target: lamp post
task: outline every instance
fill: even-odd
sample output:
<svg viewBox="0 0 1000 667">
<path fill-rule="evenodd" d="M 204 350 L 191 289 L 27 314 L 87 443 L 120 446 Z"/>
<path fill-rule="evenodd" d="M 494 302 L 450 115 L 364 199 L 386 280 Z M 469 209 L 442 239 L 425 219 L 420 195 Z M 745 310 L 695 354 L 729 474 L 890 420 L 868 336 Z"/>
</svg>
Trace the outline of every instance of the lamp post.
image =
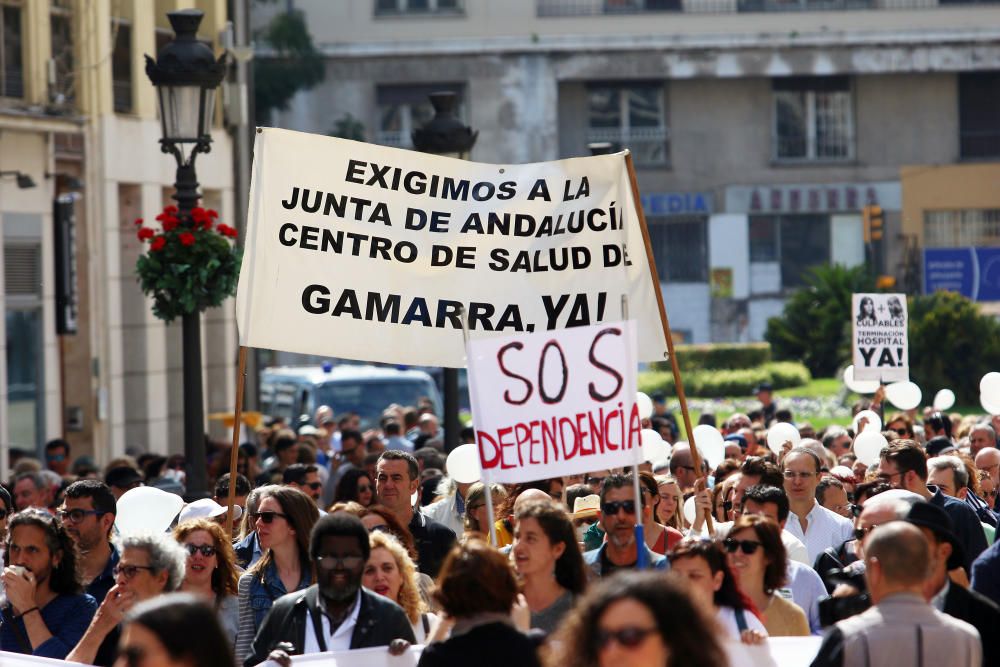
<svg viewBox="0 0 1000 667">
<path fill-rule="evenodd" d="M 475 143 L 478 136 L 478 132 L 463 124 L 454 113 L 457 100 L 457 93 L 447 91 L 430 93 L 429 98 L 436 115 L 423 127 L 414 131 L 412 137 L 415 149 L 421 152 L 466 159 Z M 443 368 L 444 390 L 444 410 L 445 452 L 449 452 L 458 446 L 459 431 L 458 382 L 458 370 L 454 368 Z"/>
<path fill-rule="evenodd" d="M 210 130 L 214 112 L 215 93 L 226 72 L 225 55 L 216 59 L 211 47 L 197 40 L 197 31 L 204 14 L 200 10 L 187 9 L 167 13 L 176 37 L 159 51 L 156 61 L 146 55 L 146 73 L 158 92 L 162 128 L 161 151 L 172 154 L 177 164 L 174 195 L 182 221 L 190 221 L 190 214 L 200 198 L 195 167 L 196 154 L 209 152 L 211 145 Z M 205 442 L 200 325 L 200 312 L 196 311 L 182 315 L 183 381 L 184 403 L 184 439 L 186 466 L 186 487 L 189 500 L 208 497 Z"/>
</svg>

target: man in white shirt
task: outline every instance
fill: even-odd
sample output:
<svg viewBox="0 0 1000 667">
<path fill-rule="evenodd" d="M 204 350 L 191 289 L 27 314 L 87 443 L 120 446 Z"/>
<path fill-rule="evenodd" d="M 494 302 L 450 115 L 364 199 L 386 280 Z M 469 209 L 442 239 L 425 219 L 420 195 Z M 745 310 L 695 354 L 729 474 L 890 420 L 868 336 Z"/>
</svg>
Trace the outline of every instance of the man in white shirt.
<svg viewBox="0 0 1000 667">
<path fill-rule="evenodd" d="M 783 464 L 784 488 L 789 500 L 790 509 L 793 514 L 787 524 L 786 529 L 802 541 L 806 547 L 810 564 L 828 547 L 836 549 L 846 541 L 853 538 L 853 525 L 851 521 L 821 506 L 815 499 L 816 488 L 819 482 L 821 471 L 821 463 L 819 457 L 809 449 L 797 446 L 786 455 Z"/>
</svg>

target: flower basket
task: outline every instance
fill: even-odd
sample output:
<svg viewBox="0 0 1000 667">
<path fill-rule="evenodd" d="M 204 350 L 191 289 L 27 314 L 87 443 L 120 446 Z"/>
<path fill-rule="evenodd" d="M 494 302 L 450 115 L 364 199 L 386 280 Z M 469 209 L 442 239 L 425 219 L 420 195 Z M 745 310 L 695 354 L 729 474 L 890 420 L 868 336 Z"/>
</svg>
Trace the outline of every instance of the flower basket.
<svg viewBox="0 0 1000 667">
<path fill-rule="evenodd" d="M 182 215 L 175 206 L 167 206 L 156 219 L 160 224 L 160 231 L 144 224 L 141 218 L 135 221 L 139 240 L 148 244 L 148 250 L 137 259 L 136 269 L 140 286 L 144 294 L 153 298 L 153 312 L 156 317 L 168 323 L 179 316 L 196 313 L 221 305 L 225 299 L 235 294 L 240 267 L 241 253 L 233 241 L 237 235 L 236 229 L 217 221 L 218 214 L 213 210 L 196 207 L 187 215 Z"/>
</svg>

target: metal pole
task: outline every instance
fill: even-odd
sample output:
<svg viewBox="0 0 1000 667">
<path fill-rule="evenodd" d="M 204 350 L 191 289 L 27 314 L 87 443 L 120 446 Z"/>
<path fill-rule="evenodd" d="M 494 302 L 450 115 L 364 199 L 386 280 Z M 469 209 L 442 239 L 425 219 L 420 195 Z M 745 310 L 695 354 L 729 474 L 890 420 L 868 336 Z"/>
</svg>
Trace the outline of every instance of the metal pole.
<svg viewBox="0 0 1000 667">
<path fill-rule="evenodd" d="M 200 313 L 196 312 L 182 315 L 182 347 L 184 406 L 184 449 L 186 473 L 186 498 L 188 502 L 209 497 L 206 466 L 207 456 L 205 445 Z M 190 221 L 191 210 L 196 206 L 200 197 L 194 163 L 195 152 L 188 163 L 179 163 L 176 174 L 175 193 L 173 197 L 177 202 L 181 220 L 186 224 Z"/>
<path fill-rule="evenodd" d="M 228 511 L 226 529 L 231 540 L 233 536 L 233 522 L 234 518 L 233 509 L 235 502 L 238 455 L 242 425 L 242 409 L 244 397 L 244 391 L 246 376 L 247 354 L 248 348 L 242 345 L 239 350 L 236 394 L 230 467 L 229 490 L 227 502 Z"/>
<path fill-rule="evenodd" d="M 458 385 L 458 368 L 444 368 L 443 378 L 444 382 L 444 428 L 445 434 L 444 449 L 445 453 L 449 453 L 459 445 L 459 436 L 460 428 L 458 397 L 459 390 Z"/>
</svg>

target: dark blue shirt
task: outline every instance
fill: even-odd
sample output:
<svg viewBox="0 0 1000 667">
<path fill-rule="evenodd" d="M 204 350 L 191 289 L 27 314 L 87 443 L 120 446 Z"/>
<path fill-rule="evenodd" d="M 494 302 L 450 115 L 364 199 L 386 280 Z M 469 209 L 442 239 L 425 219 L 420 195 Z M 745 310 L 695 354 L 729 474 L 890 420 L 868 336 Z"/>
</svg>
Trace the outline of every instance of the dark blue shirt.
<svg viewBox="0 0 1000 667">
<path fill-rule="evenodd" d="M 120 556 L 114 545 L 109 545 L 111 549 L 110 556 L 103 571 L 85 588 L 85 592 L 93 597 L 99 606 L 103 602 L 108 592 L 115 584 L 115 578 L 113 574 L 114 568 L 119 561 Z"/>
<path fill-rule="evenodd" d="M 92 596 L 86 594 L 58 595 L 39 611 L 49 631 L 54 636 L 30 651 L 30 643 L 22 617 L 13 618 L 10 605 L 5 606 L 0 624 L 0 650 L 63 660 L 73 649 L 80 640 L 87 629 L 97 609 L 97 604 Z"/>
<path fill-rule="evenodd" d="M 975 560 L 972 566 L 972 589 L 1000 605 L 1000 540 L 997 540 Z"/>
<path fill-rule="evenodd" d="M 962 500 L 944 495 L 938 487 L 928 484 L 928 488 L 934 495 L 930 498 L 929 502 L 945 510 L 952 520 L 955 534 L 964 549 L 965 559 L 964 566 L 967 572 L 971 572 L 973 562 L 988 546 L 983 528 L 974 510 Z"/>
</svg>

